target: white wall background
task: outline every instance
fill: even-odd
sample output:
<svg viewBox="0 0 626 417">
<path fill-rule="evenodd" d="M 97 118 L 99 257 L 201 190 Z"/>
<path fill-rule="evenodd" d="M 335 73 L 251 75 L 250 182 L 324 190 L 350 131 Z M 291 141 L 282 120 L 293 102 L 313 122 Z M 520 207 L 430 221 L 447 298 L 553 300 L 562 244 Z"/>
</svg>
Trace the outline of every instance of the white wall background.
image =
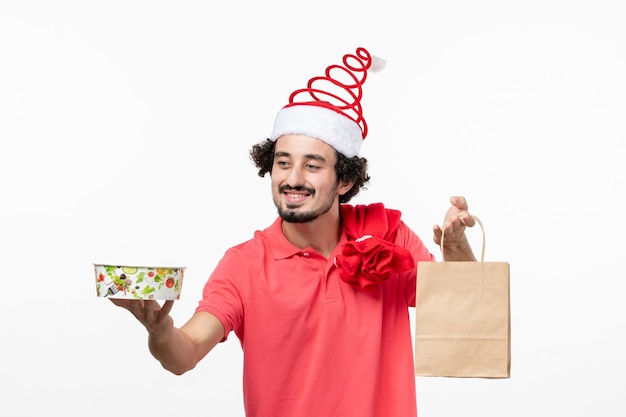
<svg viewBox="0 0 626 417">
<path fill-rule="evenodd" d="M 0 234 L 3 296 L 0 305 L 0 415 L 13 417 L 75 412 L 91 416 L 180 415 L 243 416 L 241 389 L 241 352 L 235 336 L 215 350 L 193 371 L 179 378 L 168 373 L 148 354 L 145 330 L 125 311 L 95 296 L 92 262 L 177 264 L 188 266 L 182 299 L 174 305 L 173 316 L 180 326 L 194 311 L 203 283 L 225 250 L 275 219 L 267 179 L 258 178 L 247 154 L 250 146 L 268 136 L 274 116 L 292 91 L 359 45 L 388 60 L 386 69 L 366 81 L 364 107 L 371 130 L 361 153 L 370 160 L 371 184 L 355 203 L 381 201 L 404 212 L 406 220 L 438 255 L 430 235 L 432 225 L 441 221 L 451 194 L 466 195 L 472 211 L 484 221 L 487 238 L 486 260 L 511 262 L 512 300 L 512 377 L 508 380 L 416 378 L 420 417 L 475 416 L 623 416 L 626 412 L 621 385 L 626 370 L 624 242 L 626 226 L 624 190 L 626 122 L 626 3 L 620 0 L 436 1 L 318 1 L 305 4 L 287 1 L 2 1 L 0 5 Z"/>
</svg>

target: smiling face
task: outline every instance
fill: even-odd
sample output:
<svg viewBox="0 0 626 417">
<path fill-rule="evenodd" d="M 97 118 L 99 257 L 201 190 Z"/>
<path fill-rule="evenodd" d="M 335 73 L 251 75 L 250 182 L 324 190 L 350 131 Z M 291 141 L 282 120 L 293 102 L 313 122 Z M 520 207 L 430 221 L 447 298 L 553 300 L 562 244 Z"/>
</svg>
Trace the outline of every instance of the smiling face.
<svg viewBox="0 0 626 417">
<path fill-rule="evenodd" d="M 273 199 L 279 214 L 284 221 L 296 223 L 310 222 L 323 215 L 339 204 L 338 197 L 346 192 L 351 188 L 352 184 L 344 184 L 339 182 L 335 171 L 335 166 L 337 159 L 336 151 L 329 145 L 317 139 L 301 135 L 284 135 L 276 141 L 271 177 Z"/>
</svg>

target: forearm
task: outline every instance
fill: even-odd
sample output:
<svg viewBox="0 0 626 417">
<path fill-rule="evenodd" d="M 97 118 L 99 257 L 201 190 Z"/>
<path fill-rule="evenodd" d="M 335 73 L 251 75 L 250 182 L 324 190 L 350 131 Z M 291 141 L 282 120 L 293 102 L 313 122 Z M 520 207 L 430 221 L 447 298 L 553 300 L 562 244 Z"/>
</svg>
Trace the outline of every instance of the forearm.
<svg viewBox="0 0 626 417">
<path fill-rule="evenodd" d="M 191 338 L 178 328 L 171 326 L 169 330 L 160 332 L 160 334 L 153 333 L 149 333 L 148 345 L 151 353 L 161 364 L 167 370 L 177 375 L 180 375 L 194 368 L 199 360 L 196 356 L 196 348 Z"/>
<path fill-rule="evenodd" d="M 196 312 L 187 323 L 180 328 L 174 327 L 170 316 L 156 328 L 149 332 L 149 349 L 153 356 L 160 361 L 163 367 L 173 373 L 179 375 L 194 368 L 198 362 L 222 340 L 226 338 L 223 325 L 215 316 L 205 312 Z"/>
</svg>

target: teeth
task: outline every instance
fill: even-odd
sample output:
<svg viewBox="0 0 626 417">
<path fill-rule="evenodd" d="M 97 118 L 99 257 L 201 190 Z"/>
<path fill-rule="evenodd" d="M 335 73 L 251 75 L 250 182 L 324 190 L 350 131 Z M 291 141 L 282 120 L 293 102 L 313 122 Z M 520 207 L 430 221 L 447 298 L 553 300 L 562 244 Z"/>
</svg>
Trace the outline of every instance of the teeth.
<svg viewBox="0 0 626 417">
<path fill-rule="evenodd" d="M 288 192 L 287 196 L 290 198 L 293 198 L 294 199 L 302 197 L 302 195 L 298 194 L 289 194 Z"/>
</svg>

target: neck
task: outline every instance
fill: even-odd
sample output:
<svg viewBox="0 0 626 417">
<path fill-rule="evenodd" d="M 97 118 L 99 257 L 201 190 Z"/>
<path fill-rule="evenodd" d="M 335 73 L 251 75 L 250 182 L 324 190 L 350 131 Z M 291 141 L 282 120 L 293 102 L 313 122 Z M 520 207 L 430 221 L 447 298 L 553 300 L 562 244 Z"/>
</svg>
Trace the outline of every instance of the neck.
<svg viewBox="0 0 626 417">
<path fill-rule="evenodd" d="M 291 243 L 297 247 L 302 249 L 310 247 L 327 258 L 328 258 L 337 245 L 341 235 L 341 223 L 339 210 L 335 209 L 331 209 L 330 211 L 312 221 L 304 223 L 298 223 L 282 222 L 282 229 L 285 236 Z"/>
</svg>

